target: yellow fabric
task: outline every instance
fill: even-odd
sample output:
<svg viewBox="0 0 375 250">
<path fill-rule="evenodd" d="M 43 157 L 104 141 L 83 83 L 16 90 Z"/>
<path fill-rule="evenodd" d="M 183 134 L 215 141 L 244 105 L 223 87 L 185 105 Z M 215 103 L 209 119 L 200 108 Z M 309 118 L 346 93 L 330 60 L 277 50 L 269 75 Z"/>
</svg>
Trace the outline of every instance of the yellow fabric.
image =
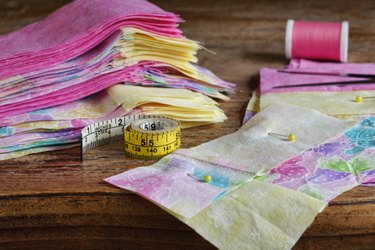
<svg viewBox="0 0 375 250">
<path fill-rule="evenodd" d="M 197 78 L 199 76 L 197 71 L 189 62 L 197 62 L 196 52 L 202 47 L 196 42 L 186 38 L 173 38 L 160 36 L 149 32 L 134 28 L 122 28 L 123 39 L 117 43 L 117 49 L 125 59 L 126 65 L 133 65 L 141 61 L 153 61 L 165 63 L 173 66 L 186 75 L 193 78 Z"/>
<path fill-rule="evenodd" d="M 176 217 L 194 229 L 202 236 L 220 249 L 290 249 L 296 242 L 302 234 L 313 221 L 317 214 L 321 212 L 328 204 L 324 201 L 320 200 L 299 192 L 264 182 L 253 180 L 219 199 L 191 219 Z"/>
<path fill-rule="evenodd" d="M 375 96 L 375 91 L 353 91 L 349 92 L 302 92 L 280 93 L 269 93 L 261 95 L 261 97 L 257 94 L 251 96 L 247 107 L 247 111 L 258 112 L 275 103 L 283 103 L 315 109 L 325 114 L 337 117 L 342 117 L 346 118 L 355 115 L 366 115 L 375 113 L 375 99 L 363 99 L 363 101 L 359 103 L 355 102 L 357 96 L 366 97 Z"/>
<path fill-rule="evenodd" d="M 196 122 L 196 125 L 200 125 L 210 123 L 215 123 L 224 121 L 226 117 L 223 111 L 217 107 L 217 102 L 202 94 L 184 89 L 157 88 L 149 87 L 146 88 L 138 86 L 123 85 L 119 84 L 111 87 L 107 90 L 112 99 L 119 105 L 122 105 L 123 109 L 128 110 L 135 108 L 139 108 L 146 114 L 166 115 L 172 118 L 179 119 L 182 123 L 183 127 L 191 126 L 192 122 Z"/>
</svg>

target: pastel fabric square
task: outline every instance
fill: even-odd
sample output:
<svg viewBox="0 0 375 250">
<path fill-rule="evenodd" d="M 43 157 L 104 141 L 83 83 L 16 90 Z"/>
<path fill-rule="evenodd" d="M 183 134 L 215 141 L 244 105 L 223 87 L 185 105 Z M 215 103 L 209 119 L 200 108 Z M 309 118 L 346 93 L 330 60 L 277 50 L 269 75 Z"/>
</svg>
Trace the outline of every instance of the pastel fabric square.
<svg viewBox="0 0 375 250">
<path fill-rule="evenodd" d="M 264 182 L 254 180 L 247 183 L 216 201 L 191 219 L 186 219 L 176 216 L 181 220 L 198 232 L 200 235 L 220 249 L 291 249 L 303 233 L 313 221 L 316 216 L 327 206 L 326 202 L 312 197 L 302 193 Z"/>
<path fill-rule="evenodd" d="M 137 193 L 164 208 L 186 218 L 191 218 L 214 202 L 262 173 L 267 171 L 293 156 L 310 148 L 320 144 L 342 132 L 351 125 L 347 122 L 330 117 L 313 110 L 287 105 L 273 105 L 258 114 L 235 133 L 221 137 L 210 142 L 188 149 L 180 149 L 162 159 L 154 165 L 147 167 L 136 168 L 105 180 L 117 186 Z M 293 132 L 298 139 L 293 142 L 269 135 L 268 132 L 278 132 L 287 134 Z M 211 181 L 204 181 L 204 176 L 209 176 Z"/>
<path fill-rule="evenodd" d="M 249 179 L 255 176 L 255 174 L 236 170 L 196 160 L 178 155 L 175 154 L 164 157 L 161 161 L 150 167 L 142 167 L 134 169 L 106 179 L 106 181 L 117 186 L 134 192 L 178 214 L 187 218 L 191 218 L 215 200 L 219 198 L 229 190 L 243 183 Z M 210 175 L 210 179 L 207 183 L 203 177 Z"/>
<path fill-rule="evenodd" d="M 271 170 L 265 179 L 271 183 L 302 192 L 328 202 L 342 193 L 355 187 L 363 183 L 370 184 L 375 181 L 375 116 L 369 116 L 364 118 L 355 126 L 346 131 L 340 135 L 320 145 L 295 156 L 284 162 Z"/>
</svg>

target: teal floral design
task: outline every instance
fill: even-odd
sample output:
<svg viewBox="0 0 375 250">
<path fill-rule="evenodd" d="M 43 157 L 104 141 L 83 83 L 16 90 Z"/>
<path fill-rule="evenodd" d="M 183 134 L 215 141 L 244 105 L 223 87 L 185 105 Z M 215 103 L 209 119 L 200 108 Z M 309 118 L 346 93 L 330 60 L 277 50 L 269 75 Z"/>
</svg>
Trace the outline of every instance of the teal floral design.
<svg viewBox="0 0 375 250">
<path fill-rule="evenodd" d="M 361 152 L 368 148 L 370 148 L 375 147 L 375 118 L 373 115 L 372 117 L 368 117 L 362 120 L 360 124 L 345 132 L 344 134 L 354 146 L 352 148 L 345 151 L 346 154 L 356 154 Z"/>
<path fill-rule="evenodd" d="M 324 200 L 328 202 L 347 190 L 361 184 L 375 186 L 375 116 L 365 117 L 354 126 L 345 132 L 327 142 L 307 150 L 302 153 L 295 156 L 269 171 L 267 178 L 263 178 L 265 181 L 288 188 L 293 190 L 297 190 L 313 197 Z"/>
<path fill-rule="evenodd" d="M 13 131 L 12 130 L 10 127 L 4 126 L 6 127 L 0 127 L 0 137 L 4 137 L 12 134 Z"/>
</svg>

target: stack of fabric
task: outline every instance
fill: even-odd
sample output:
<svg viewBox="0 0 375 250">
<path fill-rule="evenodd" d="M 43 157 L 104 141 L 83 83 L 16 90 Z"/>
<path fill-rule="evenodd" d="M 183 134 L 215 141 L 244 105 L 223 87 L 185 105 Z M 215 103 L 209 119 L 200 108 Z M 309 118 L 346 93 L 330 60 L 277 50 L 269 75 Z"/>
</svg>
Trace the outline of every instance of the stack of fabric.
<svg viewBox="0 0 375 250">
<path fill-rule="evenodd" d="M 174 14 L 165 11 L 143 0 L 124 1 L 118 0 L 77 0 L 61 8 L 43 20 L 25 27 L 17 31 L 0 37 L 0 159 L 6 159 L 32 153 L 76 146 L 80 138 L 80 129 L 88 124 L 130 113 L 155 114 L 166 114 L 185 122 L 185 127 L 224 121 L 226 117 L 214 101 L 206 96 L 228 101 L 227 94 L 233 90 L 234 85 L 221 80 L 208 70 L 195 64 L 197 61 L 196 52 L 203 47 L 197 42 L 185 38 L 177 27 L 181 19 Z M 119 83 L 141 86 L 119 86 L 110 87 Z M 142 86 L 164 87 L 152 90 Z M 166 88 L 181 88 L 175 90 Z"/>
<path fill-rule="evenodd" d="M 259 92 L 255 91 L 250 99 L 245 120 L 248 120 L 252 114 L 261 110 L 273 103 L 284 103 L 313 108 L 323 113 L 337 117 L 347 117 L 355 115 L 366 115 L 375 113 L 374 99 L 366 99 L 375 96 L 375 84 L 373 84 L 373 80 L 365 77 L 371 75 L 375 70 L 375 64 L 365 63 L 341 63 L 319 62 L 300 59 L 302 60 L 291 60 L 290 64 L 281 69 L 263 68 L 260 73 L 260 87 Z M 358 75 L 355 77 L 349 77 L 354 74 Z M 363 74 L 363 78 L 359 77 Z"/>
</svg>

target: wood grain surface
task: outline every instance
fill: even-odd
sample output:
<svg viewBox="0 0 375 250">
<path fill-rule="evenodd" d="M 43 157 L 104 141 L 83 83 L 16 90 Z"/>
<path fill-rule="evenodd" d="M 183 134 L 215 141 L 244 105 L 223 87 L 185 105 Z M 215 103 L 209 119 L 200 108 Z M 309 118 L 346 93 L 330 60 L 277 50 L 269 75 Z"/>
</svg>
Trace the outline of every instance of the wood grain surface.
<svg viewBox="0 0 375 250">
<path fill-rule="evenodd" d="M 154 162 L 131 159 L 124 156 L 120 142 L 87 152 L 84 163 L 80 163 L 79 148 L 49 153 L 43 153 L 6 161 L 0 162 L 0 248 L 66 249 L 210 249 L 214 247 L 185 225 L 156 206 L 134 194 L 106 184 L 102 179 L 137 166 L 152 164 Z M 287 18 L 331 21 L 346 20 L 350 21 L 350 44 L 349 61 L 354 62 L 371 62 L 375 60 L 375 2 L 370 0 L 356 1 L 294 1 L 189 0 L 176 0 L 172 1 L 152 0 L 159 6 L 179 14 L 186 22 L 180 26 L 189 38 L 204 42 L 205 46 L 218 54 L 214 55 L 203 51 L 199 54 L 200 64 L 212 70 L 224 79 L 238 84 L 237 90 L 230 101 L 221 103 L 229 119 L 221 124 L 204 126 L 183 131 L 182 147 L 191 147 L 235 131 L 240 127 L 250 91 L 257 83 L 259 69 L 263 67 L 277 67 L 285 64 L 284 53 L 284 31 Z M 320 214 L 298 242 L 294 249 L 375 249 L 375 187 L 358 187 L 334 199 L 325 211 Z M 41 19 L 59 7 L 70 1 L 64 0 L 0 0 L 0 33 L 6 33 Z"/>
</svg>

